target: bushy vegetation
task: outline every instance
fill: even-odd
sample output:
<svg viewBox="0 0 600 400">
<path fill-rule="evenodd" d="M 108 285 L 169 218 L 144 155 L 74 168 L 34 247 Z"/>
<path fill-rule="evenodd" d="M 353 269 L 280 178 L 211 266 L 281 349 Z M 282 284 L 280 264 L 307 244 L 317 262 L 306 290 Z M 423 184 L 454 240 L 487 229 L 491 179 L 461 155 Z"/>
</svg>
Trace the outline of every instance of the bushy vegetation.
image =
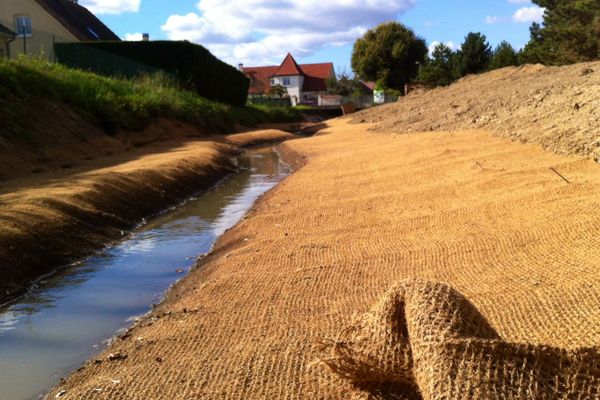
<svg viewBox="0 0 600 400">
<path fill-rule="evenodd" d="M 113 42 L 58 43 L 55 47 L 59 61 L 71 67 L 87 70 L 109 76 L 124 76 L 128 78 L 134 77 L 141 66 L 146 69 L 158 69 L 174 76 L 183 88 L 196 92 L 201 96 L 213 100 L 232 105 L 243 106 L 246 102 L 250 81 L 242 72 L 218 59 L 202 46 L 185 41 L 156 41 L 142 42 L 123 41 Z M 136 64 L 134 68 L 130 68 L 132 62 Z"/>
<path fill-rule="evenodd" d="M 563 65 L 600 59 L 600 2 L 596 0 L 532 0 L 535 4 L 545 8 L 544 25 L 534 23 L 531 28 L 531 39 L 523 51 L 522 57 L 524 62 L 535 63 L 542 63 L 548 65 Z"/>
<path fill-rule="evenodd" d="M 194 92 L 180 89 L 178 83 L 161 74 L 140 77 L 133 80 L 118 79 L 105 77 L 36 59 L 23 58 L 16 60 L 0 61 L 0 118 L 5 126 L 19 126 L 20 121 L 27 116 L 27 105 L 39 96 L 58 100 L 68 104 L 93 123 L 101 127 L 108 133 L 113 133 L 122 128 L 129 129 L 142 129 L 159 116 L 170 117 L 197 125 L 216 132 L 223 132 L 231 129 L 237 124 L 249 126 L 267 122 L 288 122 L 300 119 L 300 111 L 293 109 L 280 109 L 253 106 L 243 107 L 231 106 L 205 99 Z"/>
<path fill-rule="evenodd" d="M 520 65 L 519 53 L 507 42 L 503 40 L 493 51 L 486 37 L 480 33 L 469 33 L 466 37 L 460 48 L 454 51 L 442 43 L 435 46 L 431 56 L 420 71 L 417 81 L 422 84 L 429 87 L 446 86 L 458 79 L 469 74 L 475 74 L 510 66 Z"/>
<path fill-rule="evenodd" d="M 389 76 L 390 65 L 403 70 L 404 78 L 400 80 L 387 80 L 388 87 L 401 90 L 401 81 L 406 80 L 419 83 L 429 87 L 446 86 L 466 75 L 479 73 L 501 68 L 529 63 L 541 63 L 547 65 L 563 65 L 600 59 L 600 2 L 596 0 L 532 0 L 535 4 L 545 8 L 543 24 L 533 23 L 530 29 L 531 39 L 524 49 L 517 51 L 508 42 L 502 41 L 493 51 L 484 34 L 471 32 L 466 37 L 459 49 L 453 50 L 444 44 L 438 44 L 430 56 L 421 61 L 414 55 L 411 60 L 420 66 L 418 76 L 414 75 L 414 65 L 409 62 L 399 63 L 398 57 L 410 54 L 410 43 L 415 44 L 420 40 L 417 36 L 408 34 L 394 23 L 381 25 L 369 32 L 356 42 L 352 66 L 355 73 L 361 78 L 385 78 Z M 402 33 L 391 39 L 396 31 Z"/>
<path fill-rule="evenodd" d="M 398 22 L 389 22 L 380 25 L 373 29 L 366 32 L 364 36 L 360 38 L 355 42 L 352 54 L 351 66 L 356 75 L 361 79 L 377 82 L 383 87 L 392 89 L 403 90 L 404 84 L 411 82 L 416 78 L 419 67 L 425 60 L 427 55 L 427 48 L 425 40 L 415 35 L 413 31 Z"/>
</svg>

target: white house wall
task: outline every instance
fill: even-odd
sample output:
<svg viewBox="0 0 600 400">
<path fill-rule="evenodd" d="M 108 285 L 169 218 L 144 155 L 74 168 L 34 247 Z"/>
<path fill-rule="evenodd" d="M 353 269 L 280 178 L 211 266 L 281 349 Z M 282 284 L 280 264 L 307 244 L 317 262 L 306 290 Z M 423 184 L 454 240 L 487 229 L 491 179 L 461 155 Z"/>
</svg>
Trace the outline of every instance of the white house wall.
<svg viewBox="0 0 600 400">
<path fill-rule="evenodd" d="M 288 95 L 291 97 L 295 96 L 298 101 L 300 101 L 302 92 L 301 91 L 302 85 L 303 87 L 304 77 L 300 76 L 296 76 L 279 76 L 272 78 L 271 86 L 279 85 L 284 86 L 287 90 Z M 289 85 L 284 85 L 284 79 L 290 79 Z"/>
</svg>

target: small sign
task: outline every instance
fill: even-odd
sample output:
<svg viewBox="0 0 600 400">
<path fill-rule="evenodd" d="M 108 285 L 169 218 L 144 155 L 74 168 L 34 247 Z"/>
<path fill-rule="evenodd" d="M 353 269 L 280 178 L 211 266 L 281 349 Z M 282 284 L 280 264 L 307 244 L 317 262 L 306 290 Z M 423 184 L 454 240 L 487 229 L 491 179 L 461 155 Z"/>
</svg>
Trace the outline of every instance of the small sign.
<svg viewBox="0 0 600 400">
<path fill-rule="evenodd" d="M 374 103 L 377 104 L 384 104 L 385 102 L 385 92 L 382 90 L 375 90 L 374 93 Z"/>
</svg>

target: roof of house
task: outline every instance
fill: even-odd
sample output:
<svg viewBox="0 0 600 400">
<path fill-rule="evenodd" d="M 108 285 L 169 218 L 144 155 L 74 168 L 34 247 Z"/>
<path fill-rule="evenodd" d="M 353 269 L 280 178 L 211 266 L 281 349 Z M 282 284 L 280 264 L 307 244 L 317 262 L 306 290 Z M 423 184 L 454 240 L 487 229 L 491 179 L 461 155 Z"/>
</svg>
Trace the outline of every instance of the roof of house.
<svg viewBox="0 0 600 400">
<path fill-rule="evenodd" d="M 373 92 L 374 91 L 376 86 L 376 82 L 370 81 L 360 81 L 360 84 L 365 88 L 371 92 Z"/>
<path fill-rule="evenodd" d="M 305 75 L 301 68 L 296 62 L 291 53 L 288 53 L 284 60 L 278 69 L 273 76 L 284 76 Z"/>
<path fill-rule="evenodd" d="M 1 24 L 0 25 L 0 35 L 12 37 L 14 38 L 16 35 L 13 31 Z"/>
<path fill-rule="evenodd" d="M 86 8 L 71 0 L 34 0 L 79 40 L 84 41 L 95 41 L 99 40 L 106 41 L 120 41 L 120 38 Z"/>
<path fill-rule="evenodd" d="M 304 81 L 302 91 L 309 92 L 319 92 L 326 91 L 326 80 L 334 75 L 334 67 L 333 63 L 297 64 L 292 55 L 288 54 L 283 61 L 281 65 L 277 66 L 248 67 L 244 67 L 243 70 L 251 79 L 250 94 L 259 94 L 269 92 L 271 78 L 277 76 L 291 76 L 300 75 L 304 77 Z"/>
</svg>

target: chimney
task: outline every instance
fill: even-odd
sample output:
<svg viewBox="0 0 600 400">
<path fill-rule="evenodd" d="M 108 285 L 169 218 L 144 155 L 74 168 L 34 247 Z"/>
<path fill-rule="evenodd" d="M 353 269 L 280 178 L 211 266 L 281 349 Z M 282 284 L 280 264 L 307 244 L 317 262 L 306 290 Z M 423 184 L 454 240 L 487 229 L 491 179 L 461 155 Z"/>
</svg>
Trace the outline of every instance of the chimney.
<svg viewBox="0 0 600 400">
<path fill-rule="evenodd" d="M 243 71 L 244 65 L 243 63 L 239 63 L 238 66 L 239 71 Z"/>
<path fill-rule="evenodd" d="M 142 36 L 142 40 L 146 42 L 148 42 L 150 40 L 150 36 L 149 33 L 143 33 Z"/>
</svg>

